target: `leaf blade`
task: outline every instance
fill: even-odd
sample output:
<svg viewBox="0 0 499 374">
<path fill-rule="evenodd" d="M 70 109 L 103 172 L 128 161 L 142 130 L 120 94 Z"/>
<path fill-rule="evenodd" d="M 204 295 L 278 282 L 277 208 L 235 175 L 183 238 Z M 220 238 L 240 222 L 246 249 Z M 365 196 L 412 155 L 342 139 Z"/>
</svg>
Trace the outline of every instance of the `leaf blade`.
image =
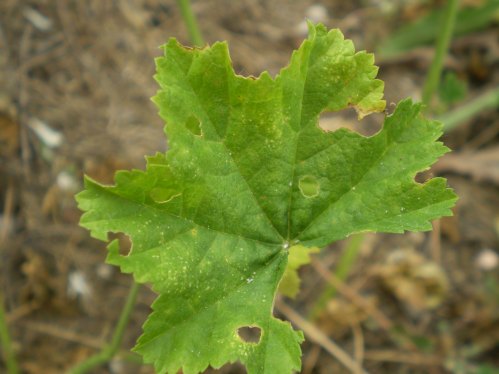
<svg viewBox="0 0 499 374">
<path fill-rule="evenodd" d="M 419 117 L 420 106 L 403 101 L 378 135 L 368 138 L 343 130 L 326 134 L 317 125 L 318 115 L 325 110 L 340 110 L 353 106 L 361 116 L 384 109 L 383 83 L 375 78 L 377 72 L 372 55 L 355 51 L 351 42 L 344 40 L 341 32 L 310 24 L 310 36 L 293 55 L 290 64 L 274 79 L 266 73 L 257 78 L 247 78 L 234 74 L 225 42 L 202 49 L 187 49 L 173 39 L 164 46 L 165 56 L 156 60 L 160 90 L 154 98 L 167 125 L 165 129 L 170 145 L 168 152 L 148 157 L 146 171 L 117 172 L 114 186 L 103 186 L 87 177 L 84 191 L 77 196 L 80 209 L 84 211 L 81 222 L 96 238 L 106 241 L 108 232 L 124 232 L 132 242 L 132 249 L 127 256 L 120 255 L 117 241 L 109 243 L 107 261 L 134 275 L 136 282 L 149 283 L 159 295 L 135 349 L 161 373 L 182 371 L 195 374 L 210 366 L 216 367 L 239 360 L 253 373 L 291 372 L 300 368 L 302 334 L 272 315 L 273 299 L 286 267 L 289 247 L 301 242 L 307 246 L 322 246 L 355 232 L 376 231 L 400 232 L 405 229 L 426 230 L 431 218 L 448 214 L 455 197 L 440 178 L 419 186 L 412 179 L 415 173 L 428 167 L 447 149 L 435 141 L 441 131 L 435 124 Z M 259 327 L 262 334 L 258 343 L 247 342 L 238 335 L 240 327 Z M 379 215 L 386 204 L 391 215 Z M 402 206 L 405 210 L 402 221 L 398 215 Z"/>
</svg>

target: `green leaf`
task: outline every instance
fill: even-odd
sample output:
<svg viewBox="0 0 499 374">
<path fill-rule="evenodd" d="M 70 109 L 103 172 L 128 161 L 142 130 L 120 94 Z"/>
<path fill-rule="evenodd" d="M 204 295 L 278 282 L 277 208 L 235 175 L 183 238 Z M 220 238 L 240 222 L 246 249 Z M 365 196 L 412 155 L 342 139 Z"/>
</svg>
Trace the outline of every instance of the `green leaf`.
<svg viewBox="0 0 499 374">
<path fill-rule="evenodd" d="M 301 282 L 298 273 L 299 268 L 310 263 L 310 255 L 319 252 L 320 248 L 308 248 L 302 245 L 295 245 L 289 249 L 288 260 L 287 266 L 280 283 L 278 291 L 282 294 L 291 298 L 295 298 L 299 290 L 300 284 Z"/>
<path fill-rule="evenodd" d="M 451 72 L 447 72 L 443 77 L 441 84 L 439 88 L 439 94 L 441 101 L 445 104 L 450 105 L 458 102 L 462 100 L 466 97 L 468 89 L 466 82 L 461 80 L 457 77 L 455 73 Z"/>
<path fill-rule="evenodd" d="M 320 113 L 354 107 L 361 116 L 385 109 L 382 97 L 383 83 L 375 78 L 378 69 L 373 65 L 373 56 L 364 52 L 355 53 L 352 42 L 345 40 L 339 30 L 327 31 L 323 25 L 311 26 L 309 37 L 292 56 L 290 64 L 274 79 L 266 72 L 256 79 L 234 74 L 225 42 L 201 49 L 185 48 L 172 38 L 164 47 L 165 56 L 157 59 L 157 80 L 161 88 L 154 99 L 165 122 L 170 148 L 167 152 L 147 158 L 147 170 L 118 171 L 114 186 L 104 186 L 86 177 L 84 191 L 76 197 L 83 212 L 81 222 L 96 238 L 106 241 L 109 232 L 124 232 L 134 244 L 128 256 L 120 255 L 117 241 L 109 244 L 108 262 L 133 275 L 137 282 L 150 283 L 158 296 L 135 349 L 161 373 L 194 373 L 240 360 L 251 373 L 287 373 L 300 370 L 300 345 L 304 336 L 273 316 L 273 300 L 287 264 L 288 248 L 301 242 L 305 247 L 323 246 L 357 232 L 368 231 L 402 232 L 406 230 L 428 230 L 432 219 L 449 214 L 456 198 L 443 179 L 434 179 L 422 185 L 414 182 L 414 174 L 425 169 L 447 150 L 437 139 L 441 132 L 439 124 L 424 119 L 420 114 L 421 107 L 407 100 L 399 104 L 394 114 L 387 119 L 383 130 L 373 137 L 367 138 L 344 129 L 331 133 L 323 132 L 317 124 Z M 261 335 L 257 343 L 245 341 L 238 333 L 243 327 L 259 327 Z"/>
</svg>

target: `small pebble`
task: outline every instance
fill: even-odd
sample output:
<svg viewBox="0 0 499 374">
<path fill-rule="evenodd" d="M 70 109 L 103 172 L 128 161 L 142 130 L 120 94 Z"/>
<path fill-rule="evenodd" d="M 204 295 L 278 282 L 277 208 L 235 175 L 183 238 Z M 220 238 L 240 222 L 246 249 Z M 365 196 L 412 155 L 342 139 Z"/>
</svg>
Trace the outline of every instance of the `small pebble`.
<svg viewBox="0 0 499 374">
<path fill-rule="evenodd" d="M 34 117 L 29 120 L 28 125 L 36 134 L 45 145 L 50 148 L 54 148 L 60 146 L 63 141 L 63 136 L 60 132 L 55 130 L 50 127 L 44 122 Z"/>
<path fill-rule="evenodd" d="M 53 24 L 51 20 L 47 17 L 35 9 L 27 6 L 23 10 L 23 14 L 26 19 L 36 28 L 41 31 L 48 31 L 52 28 Z"/>
<path fill-rule="evenodd" d="M 97 270 L 96 271 L 98 276 L 103 279 L 107 280 L 111 278 L 113 274 L 114 270 L 114 268 L 108 264 L 102 263 L 97 266 Z"/>
<path fill-rule="evenodd" d="M 323 5 L 319 4 L 315 4 L 311 6 L 306 10 L 306 17 L 311 21 L 315 23 L 326 23 L 329 18 L 328 12 L 327 10 Z"/>
<path fill-rule="evenodd" d="M 83 273 L 79 271 L 74 271 L 69 274 L 68 283 L 68 295 L 74 297 L 82 296 L 83 297 L 90 295 L 91 291 L 90 287 Z"/>
<path fill-rule="evenodd" d="M 308 20 L 314 23 L 321 23 L 325 24 L 329 19 L 329 15 L 327 9 L 323 5 L 319 4 L 315 4 L 309 7 L 308 7 L 305 13 L 305 18 L 307 19 L 301 21 L 296 27 L 296 32 L 301 36 L 306 36 L 308 33 L 308 29 L 307 20 Z"/>
<path fill-rule="evenodd" d="M 61 171 L 57 176 L 57 186 L 63 191 L 73 192 L 77 191 L 80 187 L 78 183 L 75 179 L 73 175 L 66 171 Z"/>
<path fill-rule="evenodd" d="M 499 256 L 496 252 L 491 249 L 483 249 L 478 255 L 475 262 L 476 266 L 480 269 L 485 271 L 489 271 L 494 269 L 498 266 L 499 262 Z"/>
</svg>

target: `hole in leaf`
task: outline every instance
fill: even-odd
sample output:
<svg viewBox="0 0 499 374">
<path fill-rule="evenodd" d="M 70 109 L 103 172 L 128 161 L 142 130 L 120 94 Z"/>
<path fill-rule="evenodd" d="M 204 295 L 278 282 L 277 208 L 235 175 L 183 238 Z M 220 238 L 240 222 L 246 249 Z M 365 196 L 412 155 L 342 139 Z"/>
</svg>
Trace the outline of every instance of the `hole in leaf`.
<svg viewBox="0 0 499 374">
<path fill-rule="evenodd" d="M 132 249 L 132 242 L 128 235 L 127 235 L 123 233 L 119 233 L 109 232 L 108 235 L 108 239 L 109 241 L 118 240 L 119 247 L 119 251 L 120 255 L 124 256 L 128 256 L 130 253 Z"/>
<path fill-rule="evenodd" d="M 383 113 L 373 113 L 359 120 L 357 112 L 354 108 L 349 108 L 335 112 L 330 112 L 326 111 L 321 113 L 319 119 L 319 128 L 326 132 L 333 132 L 339 129 L 344 128 L 358 133 L 365 136 L 371 136 L 378 132 L 381 128 L 385 117 Z"/>
<path fill-rule="evenodd" d="M 261 328 L 257 326 L 245 326 L 238 328 L 237 332 L 242 341 L 249 343 L 257 344 L 260 342 L 261 334 Z"/>
<path fill-rule="evenodd" d="M 194 116 L 190 116 L 187 120 L 185 124 L 186 128 L 193 134 L 196 136 L 202 136 L 201 124 L 199 120 L 199 119 Z"/>
<path fill-rule="evenodd" d="M 316 178 L 312 176 L 303 176 L 299 181 L 299 187 L 301 192 L 304 197 L 308 198 L 312 198 L 318 196 L 320 188 L 320 185 Z"/>
<path fill-rule="evenodd" d="M 176 190 L 168 188 L 159 187 L 155 187 L 150 191 L 149 195 L 155 202 L 160 204 L 165 203 L 171 200 L 175 197 L 181 195 Z"/>
</svg>

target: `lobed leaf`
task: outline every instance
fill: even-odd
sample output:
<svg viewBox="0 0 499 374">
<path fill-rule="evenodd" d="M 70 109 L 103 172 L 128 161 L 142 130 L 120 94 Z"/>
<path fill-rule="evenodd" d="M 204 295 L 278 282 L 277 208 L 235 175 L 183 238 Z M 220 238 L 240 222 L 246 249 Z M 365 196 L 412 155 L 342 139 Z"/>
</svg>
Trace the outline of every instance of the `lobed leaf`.
<svg viewBox="0 0 499 374">
<path fill-rule="evenodd" d="M 148 157 L 146 171 L 121 171 L 116 174 L 114 186 L 104 186 L 86 177 L 85 190 L 76 197 L 84 213 L 80 221 L 96 238 L 106 241 L 108 232 L 124 232 L 134 244 L 128 256 L 120 255 L 117 241 L 109 244 L 108 262 L 135 276 L 136 282 L 149 283 L 159 295 L 135 349 L 161 373 L 198 373 L 210 366 L 217 368 L 229 362 L 241 361 L 251 373 L 287 373 L 300 370 L 302 334 L 273 316 L 273 300 L 286 268 L 289 248 L 299 244 L 308 247 L 323 246 L 357 232 L 370 231 L 398 232 L 431 229 L 430 220 L 449 214 L 456 198 L 439 177 L 420 185 L 413 180 L 416 173 L 429 167 L 447 148 L 435 140 L 441 135 L 441 124 L 423 119 L 420 106 L 408 100 L 401 102 L 377 135 L 368 138 L 343 129 L 330 133 L 322 131 L 317 124 L 320 113 L 354 107 L 361 116 L 384 110 L 383 83 L 375 78 L 378 69 L 373 65 L 373 56 L 364 52 L 355 53 L 353 45 L 337 30 L 327 31 L 323 25 L 310 25 L 309 37 L 292 56 L 290 64 L 274 79 L 266 72 L 256 79 L 234 74 L 225 42 L 201 49 L 185 48 L 172 38 L 164 47 L 165 56 L 156 60 L 160 89 L 154 99 L 165 122 L 170 148 L 166 153 Z M 239 333 L 244 327 L 257 327 L 261 333 L 258 342 L 247 341 Z"/>
<path fill-rule="evenodd" d="M 278 290 L 279 293 L 290 298 L 295 298 L 299 291 L 301 281 L 298 272 L 299 268 L 310 263 L 310 256 L 315 253 L 319 253 L 320 249 L 316 247 L 310 248 L 298 244 L 289 249 L 287 267 L 281 279 Z"/>
</svg>

